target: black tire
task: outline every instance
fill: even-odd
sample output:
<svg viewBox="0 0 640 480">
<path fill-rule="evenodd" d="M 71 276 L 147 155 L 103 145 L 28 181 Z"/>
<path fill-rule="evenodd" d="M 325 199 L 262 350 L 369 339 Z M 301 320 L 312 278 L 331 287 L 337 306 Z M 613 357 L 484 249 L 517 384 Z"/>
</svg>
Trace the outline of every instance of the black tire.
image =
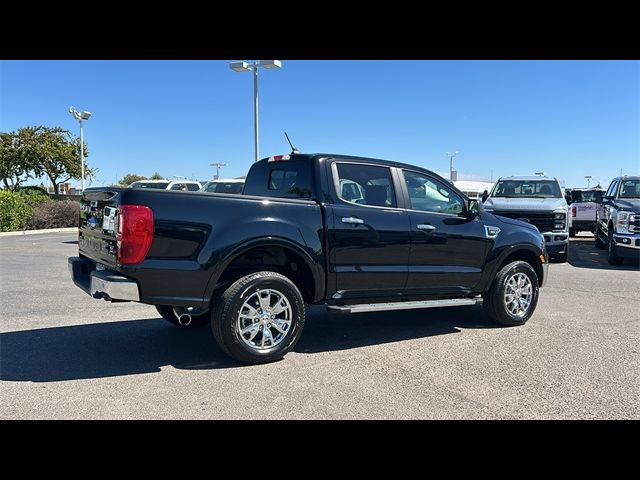
<svg viewBox="0 0 640 480">
<path fill-rule="evenodd" d="M 568 247 L 564 254 L 563 253 L 559 254 L 554 257 L 554 263 L 564 263 L 568 262 Z"/>
<path fill-rule="evenodd" d="M 514 261 L 503 267 L 496 275 L 489 290 L 483 296 L 484 301 L 483 306 L 488 316 L 501 325 L 506 326 L 519 326 L 525 324 L 534 312 L 537 305 L 539 290 L 539 284 L 537 275 L 531 265 L 523 261 Z M 505 304 L 505 290 L 507 286 L 507 282 L 511 277 L 518 273 L 523 273 L 528 277 L 532 287 L 532 295 L 530 304 L 523 316 L 517 316 L 512 314 L 507 308 Z"/>
<path fill-rule="evenodd" d="M 211 313 L 208 309 L 206 312 L 199 315 L 191 315 L 191 322 L 186 325 L 180 323 L 178 316 L 175 313 L 172 306 L 156 306 L 158 313 L 166 320 L 172 324 L 182 329 L 192 329 L 201 327 L 209 323 L 211 319 Z"/>
<path fill-rule="evenodd" d="M 262 271 L 245 276 L 239 279 L 227 288 L 215 305 L 212 312 L 211 325 L 214 337 L 220 348 L 232 358 L 243 363 L 256 364 L 272 362 L 281 359 L 294 348 L 303 330 L 305 321 L 305 305 L 302 295 L 294 283 L 283 275 L 269 271 Z M 282 339 L 271 348 L 260 350 L 246 344 L 250 339 L 244 339 L 237 328 L 240 311 L 245 301 L 250 300 L 252 295 L 263 289 L 270 289 L 277 290 L 285 297 L 291 310 L 291 322 Z M 262 330 L 267 327 L 261 327 L 261 331 L 256 336 L 263 336 Z M 280 334 L 276 330 L 276 336 Z"/>
<path fill-rule="evenodd" d="M 617 248 L 614 240 L 612 234 L 611 236 L 612 231 L 610 226 L 610 233 L 608 237 L 608 263 L 612 265 L 619 265 L 623 263 L 623 258 L 617 255 Z"/>
<path fill-rule="evenodd" d="M 570 228 L 569 231 L 569 236 L 572 237 L 576 237 L 578 232 L 576 229 L 572 228 Z"/>
<path fill-rule="evenodd" d="M 601 240 L 600 235 L 599 237 L 600 232 L 598 227 L 597 226 L 594 232 L 595 242 L 595 247 L 598 249 L 602 249 L 606 247 L 606 244 Z"/>
</svg>

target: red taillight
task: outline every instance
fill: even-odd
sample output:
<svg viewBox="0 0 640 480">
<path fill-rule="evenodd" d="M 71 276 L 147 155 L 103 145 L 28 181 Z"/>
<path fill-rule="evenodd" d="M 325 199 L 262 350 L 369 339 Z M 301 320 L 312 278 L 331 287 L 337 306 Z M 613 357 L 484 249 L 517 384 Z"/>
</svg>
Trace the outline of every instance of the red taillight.
<svg viewBox="0 0 640 480">
<path fill-rule="evenodd" d="M 137 264 L 143 261 L 149 250 L 153 239 L 154 223 L 153 212 L 149 207 L 140 205 L 121 205 L 118 209 L 117 250 L 117 263 L 122 264 Z"/>
<path fill-rule="evenodd" d="M 572 217 L 576 217 L 576 208 L 574 205 L 571 209 L 572 215 Z"/>
</svg>

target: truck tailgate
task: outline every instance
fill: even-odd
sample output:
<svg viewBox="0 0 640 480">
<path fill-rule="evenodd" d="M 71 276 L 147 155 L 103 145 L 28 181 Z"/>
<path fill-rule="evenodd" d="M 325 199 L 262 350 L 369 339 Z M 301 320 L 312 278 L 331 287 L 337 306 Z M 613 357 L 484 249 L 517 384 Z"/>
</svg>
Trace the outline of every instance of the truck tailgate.
<svg viewBox="0 0 640 480">
<path fill-rule="evenodd" d="M 79 236 L 78 241 L 80 254 L 106 266 L 115 266 L 117 250 L 116 239 L 116 215 L 119 195 L 117 191 L 102 190 L 98 191 L 85 191 L 80 204 L 80 213 Z"/>
</svg>

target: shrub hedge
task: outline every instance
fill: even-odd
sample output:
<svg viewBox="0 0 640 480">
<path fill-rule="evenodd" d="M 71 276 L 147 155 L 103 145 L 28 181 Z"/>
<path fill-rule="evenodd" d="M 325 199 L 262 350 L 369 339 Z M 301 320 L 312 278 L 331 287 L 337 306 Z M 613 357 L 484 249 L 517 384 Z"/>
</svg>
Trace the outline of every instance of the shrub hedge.
<svg viewBox="0 0 640 480">
<path fill-rule="evenodd" d="M 52 200 L 47 194 L 34 189 L 24 189 L 17 192 L 5 190 L 0 190 L 0 231 L 13 231 L 52 228 L 77 227 L 79 220 L 79 203 L 67 200 L 63 201 Z"/>
<path fill-rule="evenodd" d="M 33 208 L 26 200 L 25 196 L 18 193 L 4 190 L 0 190 L 0 231 L 4 232 L 9 231 L 14 231 L 23 229 L 27 221 L 33 213 Z"/>
<path fill-rule="evenodd" d="M 55 201 L 51 200 L 40 204 L 34 207 L 32 216 L 26 222 L 27 229 L 42 229 L 53 228 L 76 227 L 79 225 L 79 203 L 74 201 L 64 200 L 66 201 Z"/>
</svg>

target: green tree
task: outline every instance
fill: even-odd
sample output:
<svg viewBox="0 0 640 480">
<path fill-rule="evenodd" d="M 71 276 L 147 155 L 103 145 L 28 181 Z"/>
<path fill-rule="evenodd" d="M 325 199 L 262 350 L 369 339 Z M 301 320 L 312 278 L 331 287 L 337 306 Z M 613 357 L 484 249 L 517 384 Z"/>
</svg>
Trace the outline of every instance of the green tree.
<svg viewBox="0 0 640 480">
<path fill-rule="evenodd" d="M 22 148 L 22 158 L 26 165 L 31 166 L 36 177 L 47 176 L 53 185 L 54 193 L 59 194 L 59 185 L 71 179 L 81 179 L 80 150 L 80 141 L 67 130 L 60 127 L 30 126 L 18 129 L 18 134 Z M 92 178 L 96 172 L 85 164 L 85 179 Z M 85 142 L 84 147 L 84 154 L 85 158 L 90 155 Z"/>
<path fill-rule="evenodd" d="M 128 186 L 132 183 L 136 181 L 145 180 L 147 180 L 147 177 L 139 175 L 133 173 L 129 173 L 125 175 L 119 181 L 121 185 Z"/>
<path fill-rule="evenodd" d="M 34 172 L 35 164 L 33 159 L 26 154 L 25 142 L 27 138 L 24 132 L 0 132 L 0 177 L 6 188 L 10 190 L 17 190 L 22 182 L 30 178 L 34 178 Z"/>
<path fill-rule="evenodd" d="M 163 180 L 164 178 L 158 171 L 154 172 L 150 178 L 152 180 Z"/>
</svg>

